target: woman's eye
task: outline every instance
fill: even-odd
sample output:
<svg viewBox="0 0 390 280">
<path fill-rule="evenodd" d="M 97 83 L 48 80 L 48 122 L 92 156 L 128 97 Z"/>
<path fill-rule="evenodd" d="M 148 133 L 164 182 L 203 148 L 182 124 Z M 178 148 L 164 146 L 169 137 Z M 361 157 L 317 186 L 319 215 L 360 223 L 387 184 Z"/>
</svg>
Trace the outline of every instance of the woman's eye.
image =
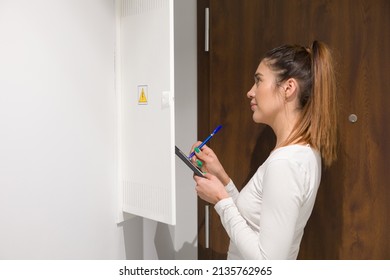
<svg viewBox="0 0 390 280">
<path fill-rule="evenodd" d="M 260 82 L 261 83 L 262 82 L 261 77 L 262 76 L 258 73 L 257 72 L 254 76 L 255 85 L 258 86 Z"/>
</svg>

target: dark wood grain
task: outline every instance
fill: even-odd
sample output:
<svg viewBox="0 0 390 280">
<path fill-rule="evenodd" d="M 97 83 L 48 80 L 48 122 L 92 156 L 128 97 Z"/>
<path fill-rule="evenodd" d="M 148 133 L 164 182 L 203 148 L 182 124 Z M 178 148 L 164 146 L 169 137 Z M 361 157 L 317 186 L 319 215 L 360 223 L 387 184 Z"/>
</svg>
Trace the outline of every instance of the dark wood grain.
<svg viewBox="0 0 390 280">
<path fill-rule="evenodd" d="M 275 142 L 275 138 L 269 127 L 254 124 L 246 95 L 253 83 L 253 74 L 264 52 L 278 45 L 287 43 L 309 45 L 314 39 L 326 42 L 332 49 L 336 60 L 338 83 L 337 102 L 339 114 L 338 128 L 339 132 L 338 160 L 331 168 L 324 170 L 315 208 L 306 228 L 299 255 L 300 259 L 390 259 L 390 244 L 387 239 L 390 234 L 390 169 L 387 162 L 390 157 L 390 149 L 388 143 L 390 136 L 390 96 L 388 92 L 390 67 L 390 1 L 384 0 L 299 1 L 279 0 L 198 0 L 199 19 L 206 5 L 210 6 L 211 22 L 211 44 L 209 53 L 204 53 L 201 49 L 205 43 L 201 42 L 203 37 L 202 20 L 198 21 L 199 66 L 198 73 L 199 139 L 203 138 L 218 124 L 225 126 L 210 144 L 239 188 L 243 186 L 268 155 Z M 204 249 L 203 216 L 204 203 L 199 201 L 199 258 L 212 259 L 225 258 L 228 244 L 228 237 L 220 224 L 218 216 L 211 207 L 211 249 Z M 357 123 L 352 123 L 347 119 L 351 113 L 358 115 Z"/>
</svg>

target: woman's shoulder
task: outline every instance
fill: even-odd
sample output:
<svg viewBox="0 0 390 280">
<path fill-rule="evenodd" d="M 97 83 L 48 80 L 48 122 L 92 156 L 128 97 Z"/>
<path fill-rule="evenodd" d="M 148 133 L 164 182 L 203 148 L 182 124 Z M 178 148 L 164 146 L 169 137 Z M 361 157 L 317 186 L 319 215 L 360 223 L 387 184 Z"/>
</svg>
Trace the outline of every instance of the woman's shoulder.
<svg viewBox="0 0 390 280">
<path fill-rule="evenodd" d="M 308 145 L 303 145 L 295 144 L 278 148 L 274 150 L 264 164 L 263 167 L 264 174 L 273 174 L 271 175 L 279 174 L 280 177 L 285 178 L 289 176 L 292 176 L 301 182 L 300 186 L 302 187 L 302 194 L 306 194 L 312 190 L 318 187 L 321 176 L 321 157 L 319 152 Z"/>
<path fill-rule="evenodd" d="M 292 162 L 297 164 L 301 166 L 317 164 L 321 164 L 321 160 L 320 153 L 309 145 L 294 144 L 292 145 L 284 146 L 276 149 L 272 152 L 266 162 L 269 164 L 275 161 L 284 160 Z"/>
</svg>

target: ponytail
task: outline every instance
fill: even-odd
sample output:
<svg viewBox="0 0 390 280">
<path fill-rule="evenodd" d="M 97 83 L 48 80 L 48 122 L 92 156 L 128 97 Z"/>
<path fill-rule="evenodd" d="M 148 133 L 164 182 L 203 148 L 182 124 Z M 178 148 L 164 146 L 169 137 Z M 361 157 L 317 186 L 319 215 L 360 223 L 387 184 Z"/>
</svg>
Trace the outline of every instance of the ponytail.
<svg viewBox="0 0 390 280">
<path fill-rule="evenodd" d="M 336 152 L 337 130 L 337 115 L 335 95 L 336 95 L 336 84 L 332 57 L 330 51 L 327 46 L 320 42 L 314 41 L 311 48 L 312 52 L 313 91 L 313 94 L 310 111 L 312 111 L 311 118 L 311 122 L 310 131 L 312 144 L 319 149 L 324 160 L 325 165 L 328 166 L 337 158 Z"/>
<path fill-rule="evenodd" d="M 299 85 L 299 104 L 302 114 L 292 132 L 283 145 L 287 145 L 298 142 L 305 142 L 309 144 L 320 152 L 326 166 L 330 166 L 332 162 L 336 159 L 337 121 L 337 116 L 335 100 L 336 88 L 335 78 L 331 53 L 328 47 L 323 43 L 314 41 L 310 48 L 294 45 L 295 46 L 286 45 L 276 48 L 266 53 L 265 58 L 269 67 L 277 74 L 277 84 L 292 78 L 296 79 Z"/>
</svg>

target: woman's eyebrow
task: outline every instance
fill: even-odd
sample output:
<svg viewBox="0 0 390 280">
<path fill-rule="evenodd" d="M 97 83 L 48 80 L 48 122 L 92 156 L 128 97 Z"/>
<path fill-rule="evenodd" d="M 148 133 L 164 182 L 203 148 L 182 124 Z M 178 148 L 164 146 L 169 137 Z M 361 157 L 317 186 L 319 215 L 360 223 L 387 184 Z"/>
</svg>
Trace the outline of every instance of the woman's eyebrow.
<svg viewBox="0 0 390 280">
<path fill-rule="evenodd" d="M 257 72 L 254 74 L 254 78 L 259 78 L 264 75 L 260 74 L 262 73 Z"/>
</svg>

